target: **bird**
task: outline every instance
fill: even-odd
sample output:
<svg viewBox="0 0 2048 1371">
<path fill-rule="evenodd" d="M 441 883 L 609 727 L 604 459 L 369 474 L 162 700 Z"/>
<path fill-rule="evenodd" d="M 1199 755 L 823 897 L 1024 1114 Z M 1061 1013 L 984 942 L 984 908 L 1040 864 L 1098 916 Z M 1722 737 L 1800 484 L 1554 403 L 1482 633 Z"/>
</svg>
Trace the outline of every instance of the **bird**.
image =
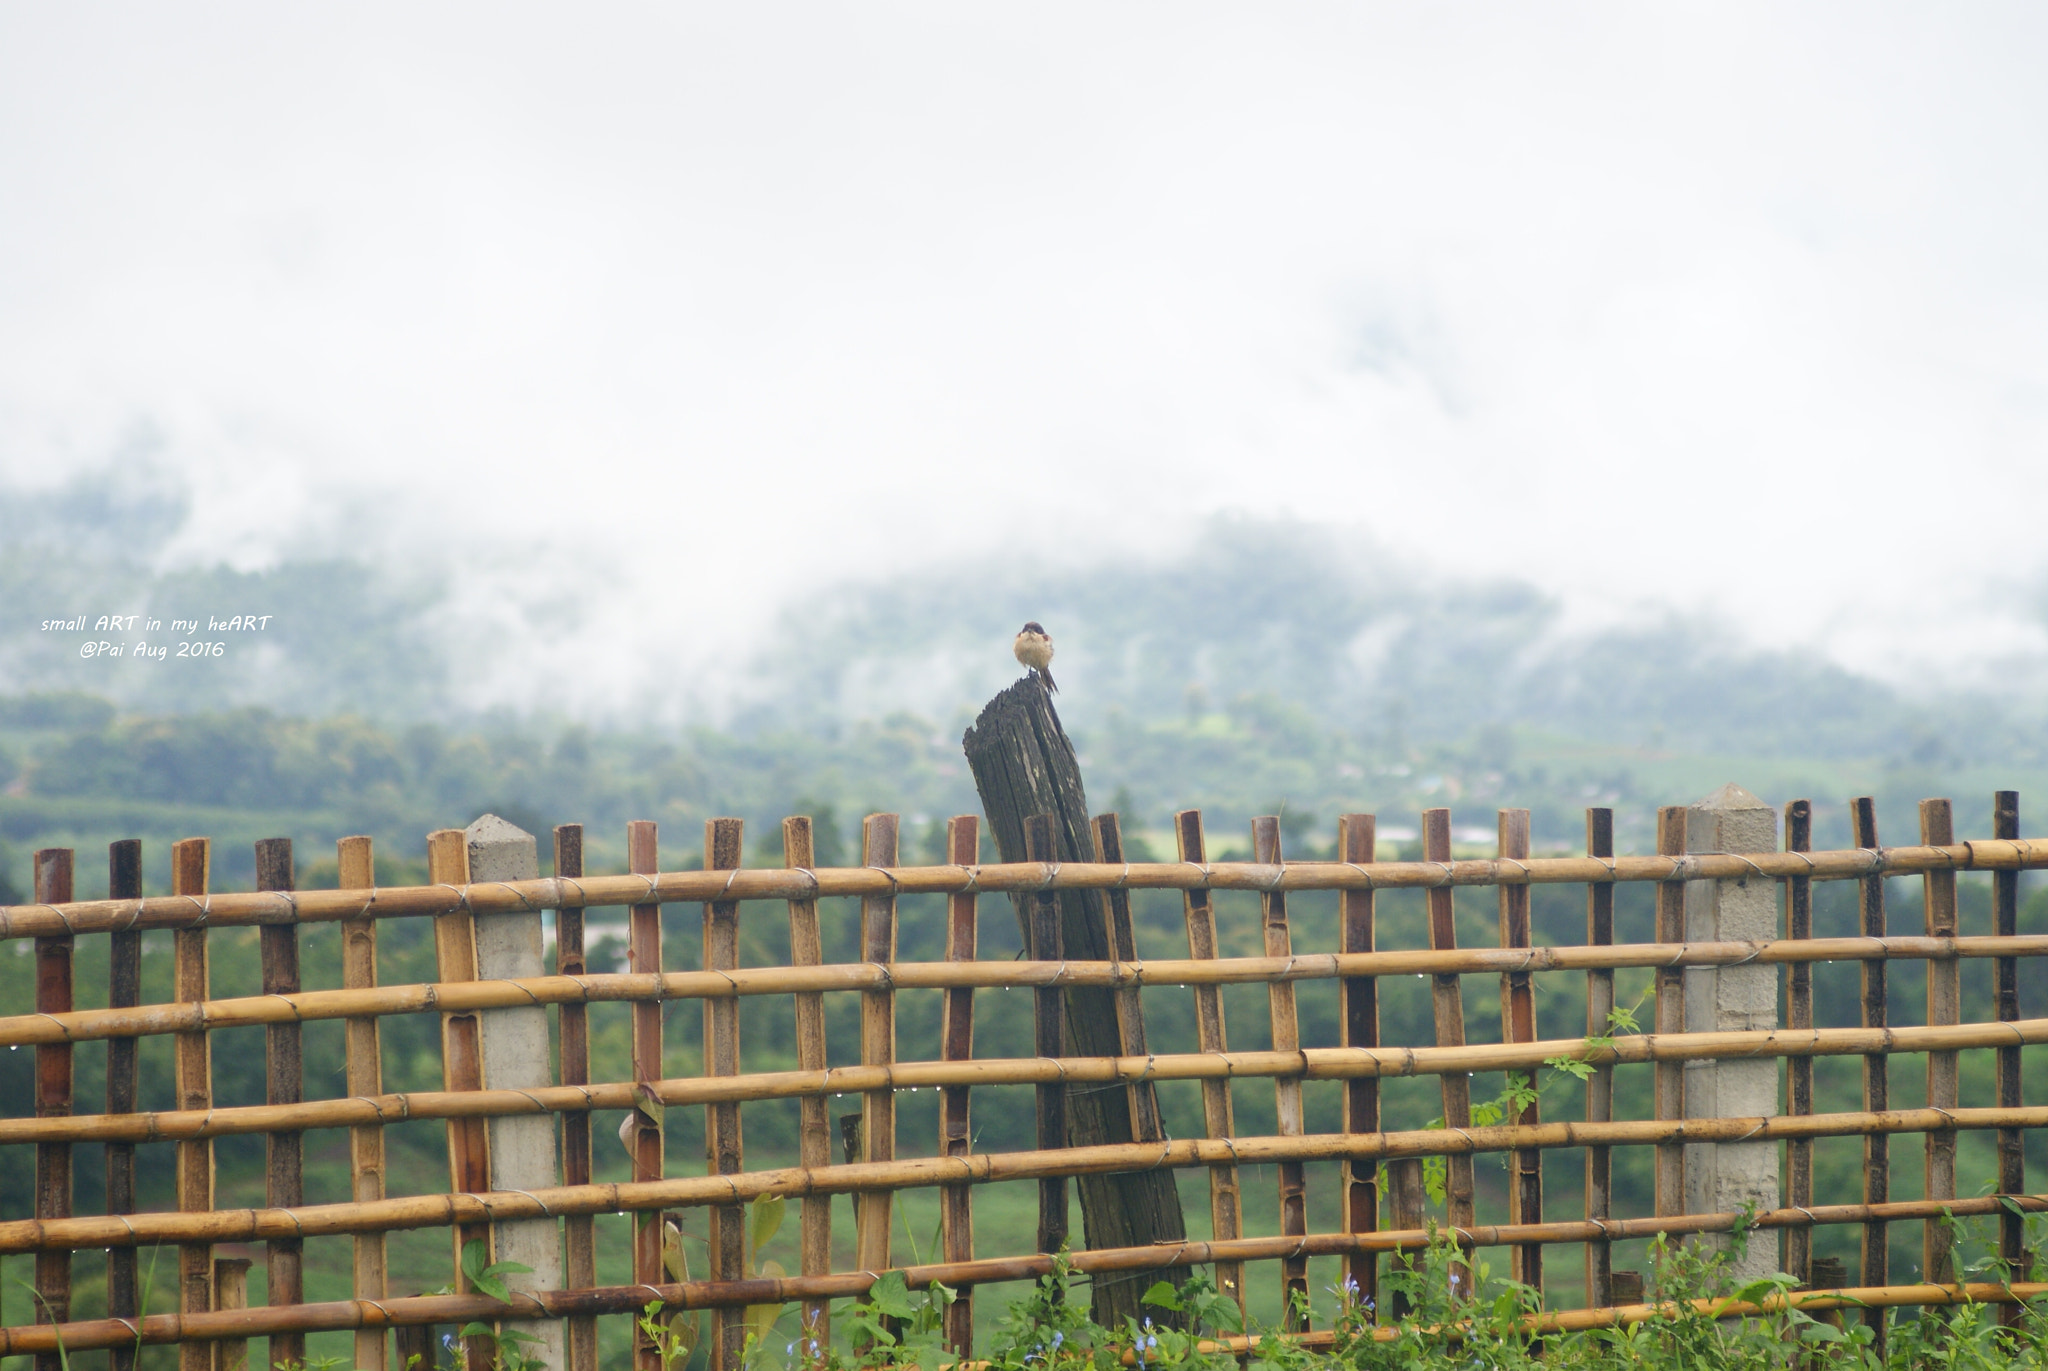
<svg viewBox="0 0 2048 1371">
<path fill-rule="evenodd" d="M 1057 687 L 1050 674 L 1049 667 L 1054 655 L 1052 638 L 1036 621 L 1025 623 L 1014 640 L 1013 651 L 1018 661 L 1032 671 L 1049 693 L 1057 693 Z"/>
</svg>

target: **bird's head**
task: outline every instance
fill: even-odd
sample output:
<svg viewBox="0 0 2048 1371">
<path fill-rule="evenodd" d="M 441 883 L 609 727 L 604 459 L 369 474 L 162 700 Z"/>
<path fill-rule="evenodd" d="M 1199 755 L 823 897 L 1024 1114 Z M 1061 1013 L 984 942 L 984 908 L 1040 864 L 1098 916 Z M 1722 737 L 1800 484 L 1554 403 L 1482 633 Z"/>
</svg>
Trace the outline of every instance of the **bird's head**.
<svg viewBox="0 0 2048 1371">
<path fill-rule="evenodd" d="M 1021 632 L 1043 636 L 1047 636 L 1042 626 L 1033 620 L 1024 624 Z"/>
</svg>

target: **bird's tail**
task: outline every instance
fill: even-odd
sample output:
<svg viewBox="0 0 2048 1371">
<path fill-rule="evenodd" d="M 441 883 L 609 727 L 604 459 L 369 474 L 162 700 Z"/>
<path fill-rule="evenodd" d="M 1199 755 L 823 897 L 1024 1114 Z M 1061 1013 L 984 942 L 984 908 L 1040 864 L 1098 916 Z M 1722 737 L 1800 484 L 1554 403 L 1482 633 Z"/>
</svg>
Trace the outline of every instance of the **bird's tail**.
<svg viewBox="0 0 2048 1371">
<path fill-rule="evenodd" d="M 1050 674 L 1049 669 L 1041 667 L 1036 670 L 1038 674 L 1049 693 L 1058 693 L 1058 689 Z"/>
</svg>

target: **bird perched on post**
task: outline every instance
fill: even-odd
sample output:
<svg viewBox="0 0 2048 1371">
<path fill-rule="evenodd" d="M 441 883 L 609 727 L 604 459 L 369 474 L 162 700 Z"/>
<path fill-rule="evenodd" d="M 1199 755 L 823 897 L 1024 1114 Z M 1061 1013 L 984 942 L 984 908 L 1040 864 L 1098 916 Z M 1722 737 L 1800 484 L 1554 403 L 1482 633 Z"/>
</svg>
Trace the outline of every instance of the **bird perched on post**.
<svg viewBox="0 0 2048 1371">
<path fill-rule="evenodd" d="M 1017 635 L 1013 644 L 1013 652 L 1019 662 L 1029 668 L 1049 693 L 1058 693 L 1049 669 L 1054 653 L 1052 638 L 1036 621 L 1026 623 Z"/>
</svg>

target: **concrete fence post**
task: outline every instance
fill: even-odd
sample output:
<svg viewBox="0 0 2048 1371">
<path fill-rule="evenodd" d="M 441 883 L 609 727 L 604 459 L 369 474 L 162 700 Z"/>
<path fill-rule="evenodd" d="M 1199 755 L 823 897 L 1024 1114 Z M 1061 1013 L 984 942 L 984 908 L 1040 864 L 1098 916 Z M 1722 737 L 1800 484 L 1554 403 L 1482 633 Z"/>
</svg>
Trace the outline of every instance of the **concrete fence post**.
<svg viewBox="0 0 2048 1371">
<path fill-rule="evenodd" d="M 1686 1210 L 1695 1213 L 1732 1212 L 1752 1203 L 1759 1211 L 1775 1208 L 1780 1198 L 1779 1147 L 1774 1141 L 1689 1144 L 1685 1146 Z M 1685 1025 L 1688 1031 L 1752 1031 L 1777 1029 L 1779 973 L 1775 966 L 1753 965 L 1688 968 L 1684 974 Z M 1686 937 L 1688 941 L 1765 941 L 1777 936 L 1780 890 L 1777 881 L 1753 876 L 1689 882 L 1686 893 Z M 1778 1112 L 1780 1063 L 1775 1057 L 1687 1062 L 1684 1069 L 1685 1117 L 1770 1117 Z M 1685 846 L 1688 853 L 1754 853 L 1776 850 L 1777 813 L 1744 788 L 1729 783 L 1688 809 Z M 1753 1238 L 1732 1273 L 1740 1283 L 1773 1273 L 1779 1267 L 1776 1242 Z M 1725 1248 L 1727 1237 L 1713 1234 L 1701 1241 Z"/>
<path fill-rule="evenodd" d="M 479 1020 L 484 1086 L 488 1089 L 530 1089 L 554 1084 L 548 1019 L 544 1007 L 525 1007 L 482 1010 Z M 554 1115 L 493 1117 L 488 1121 L 490 1184 L 497 1191 L 538 1190 L 560 1184 Z M 478 980 L 535 977 L 544 975 L 542 917 L 537 910 L 477 914 L 474 919 Z M 563 1287 L 562 1229 L 559 1221 L 540 1219 L 496 1224 L 493 1259 L 531 1266 L 531 1273 L 507 1275 L 505 1284 L 513 1290 L 551 1290 Z M 465 830 L 472 883 L 537 879 L 536 838 L 495 815 L 483 815 Z M 519 1326 L 518 1331 L 540 1338 L 539 1344 L 525 1344 L 522 1351 L 554 1371 L 563 1371 L 565 1360 L 564 1326 L 559 1320 Z"/>
</svg>

